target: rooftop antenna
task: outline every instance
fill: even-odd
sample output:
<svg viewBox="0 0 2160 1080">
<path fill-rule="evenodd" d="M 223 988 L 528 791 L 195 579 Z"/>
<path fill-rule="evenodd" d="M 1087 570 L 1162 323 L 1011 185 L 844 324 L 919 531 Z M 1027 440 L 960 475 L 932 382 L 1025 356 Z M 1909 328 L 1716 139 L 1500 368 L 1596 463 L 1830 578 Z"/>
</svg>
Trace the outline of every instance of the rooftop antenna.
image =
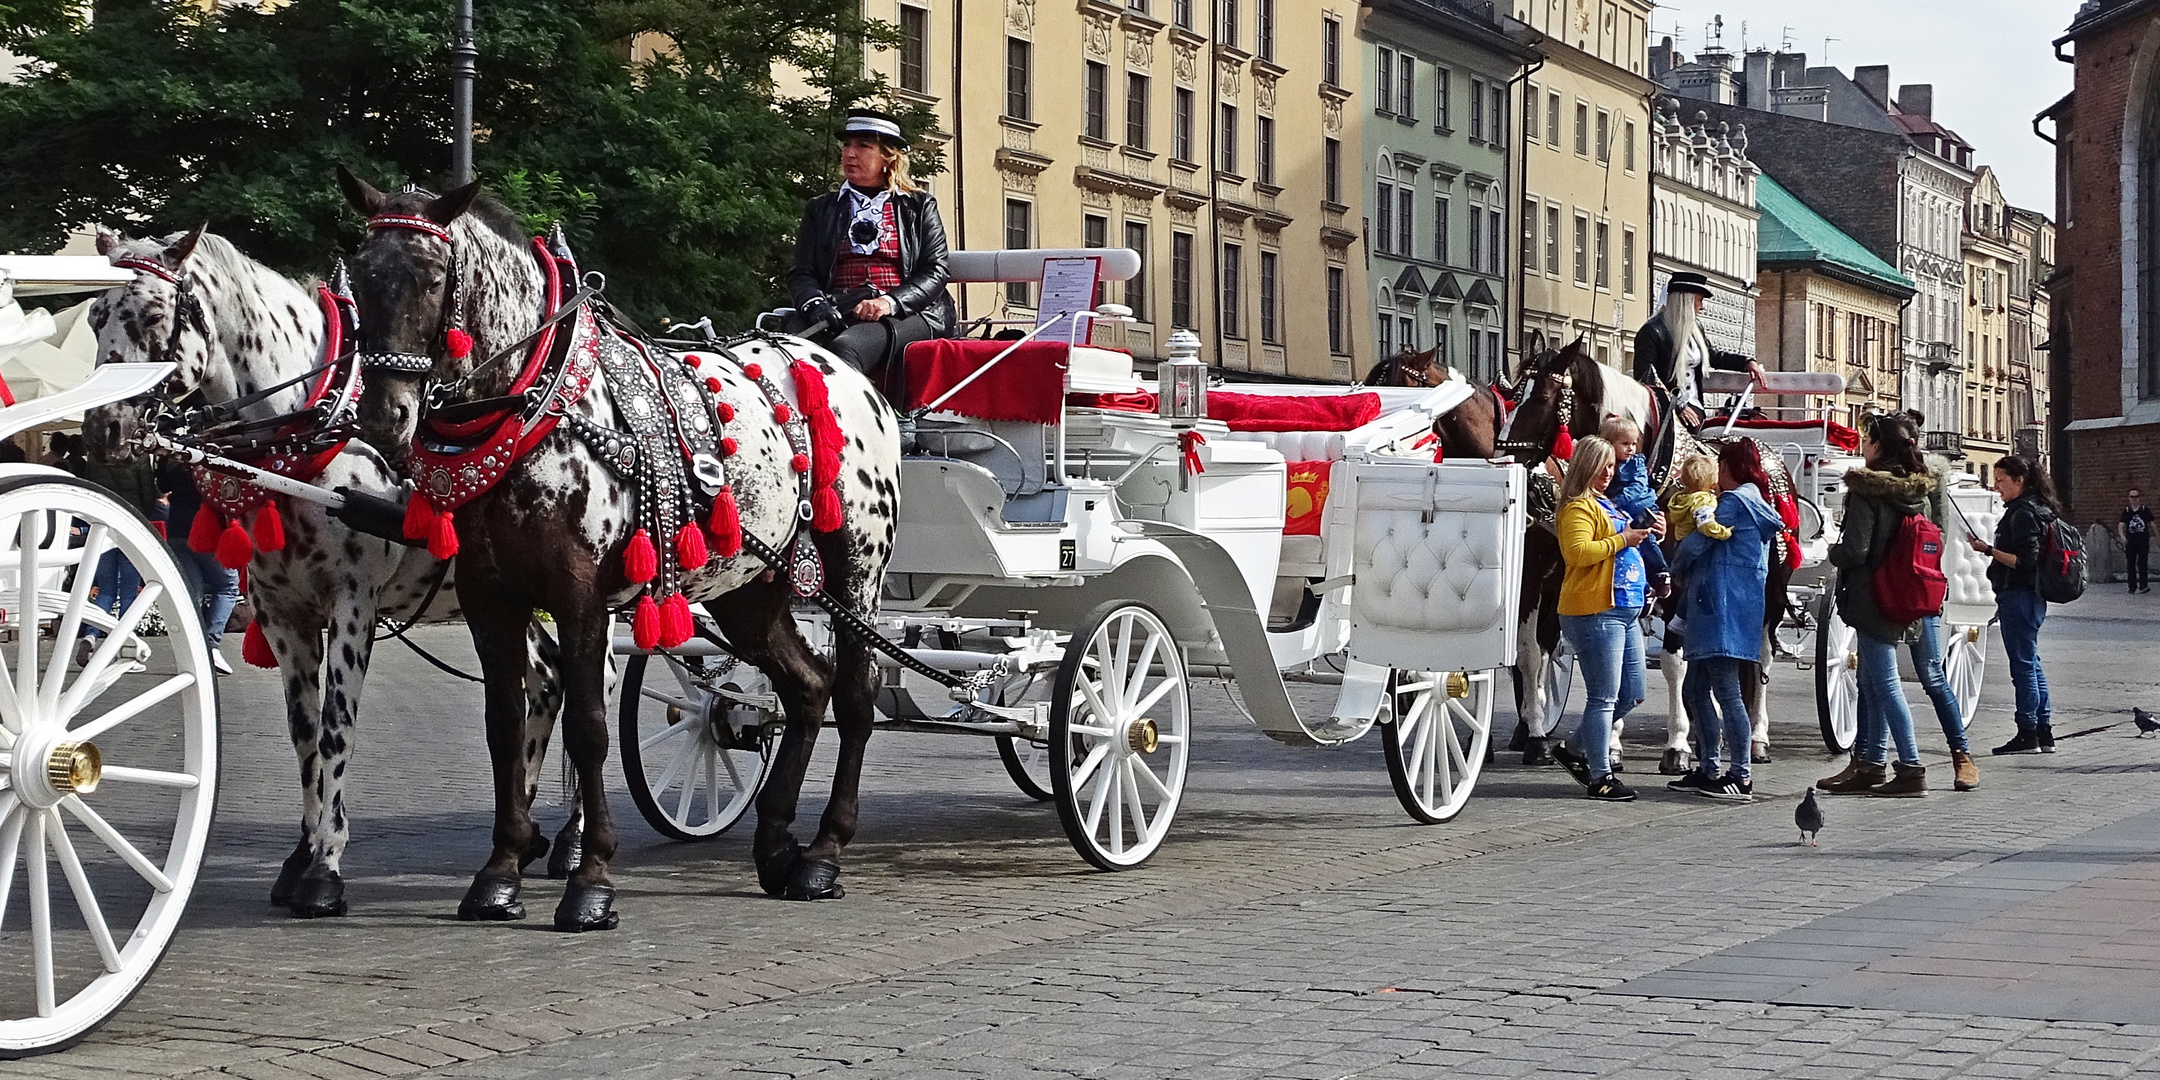
<svg viewBox="0 0 2160 1080">
<path fill-rule="evenodd" d="M 1721 14 L 1714 15 L 1710 27 L 1711 47 L 1722 50 L 1723 19 Z"/>
<path fill-rule="evenodd" d="M 1841 40 L 1833 37 L 1826 37 L 1822 58 L 1822 62 L 1826 65 L 1830 65 L 1830 43 Z"/>
<path fill-rule="evenodd" d="M 1791 36 L 1792 26 L 1783 26 L 1781 32 L 1782 41 L 1779 50 L 1782 53 L 1790 53 L 1793 48 L 1793 44 Z"/>
<path fill-rule="evenodd" d="M 1744 19 L 1741 24 L 1740 34 L 1743 54 L 1748 51 L 1748 30 L 1747 23 Z"/>
</svg>

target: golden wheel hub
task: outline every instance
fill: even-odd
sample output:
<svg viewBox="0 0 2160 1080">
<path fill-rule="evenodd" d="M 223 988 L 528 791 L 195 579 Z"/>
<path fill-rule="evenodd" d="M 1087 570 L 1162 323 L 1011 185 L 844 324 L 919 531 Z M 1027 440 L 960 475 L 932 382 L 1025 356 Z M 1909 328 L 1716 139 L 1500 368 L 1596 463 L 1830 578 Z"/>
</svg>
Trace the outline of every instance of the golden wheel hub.
<svg viewBox="0 0 2160 1080">
<path fill-rule="evenodd" d="M 102 755 L 92 742 L 62 743 L 55 746 L 48 756 L 46 766 L 47 781 L 58 794 L 91 794 L 98 788 L 102 777 Z"/>
<path fill-rule="evenodd" d="M 1975 626 L 1966 628 L 1965 633 L 1967 643 L 1977 643 L 1981 640 L 1983 627 Z"/>
<path fill-rule="evenodd" d="M 1159 729 L 1154 720 L 1143 718 L 1133 722 L 1129 727 L 1127 737 L 1128 744 L 1133 751 L 1144 754 L 1151 754 L 1157 750 L 1160 744 Z"/>
<path fill-rule="evenodd" d="M 1453 699 L 1463 699 L 1469 697 L 1469 680 L 1466 673 L 1458 671 L 1446 674 L 1445 687 L 1446 696 Z"/>
<path fill-rule="evenodd" d="M 1845 660 L 1845 667 L 1849 670 L 1857 671 L 1858 665 L 1857 651 L 1847 653 Z"/>
</svg>

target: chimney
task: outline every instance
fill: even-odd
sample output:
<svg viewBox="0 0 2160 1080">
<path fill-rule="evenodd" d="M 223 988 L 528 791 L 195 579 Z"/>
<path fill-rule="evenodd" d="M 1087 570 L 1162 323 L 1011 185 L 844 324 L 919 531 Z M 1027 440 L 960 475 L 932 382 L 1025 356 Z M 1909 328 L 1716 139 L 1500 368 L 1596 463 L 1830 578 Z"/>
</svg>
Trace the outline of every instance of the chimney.
<svg viewBox="0 0 2160 1080">
<path fill-rule="evenodd" d="M 1771 55 L 1765 48 L 1747 52 L 1743 64 L 1743 83 L 1744 99 L 1742 103 L 1746 108 L 1766 111 L 1768 107 L 1770 83 Z"/>
<path fill-rule="evenodd" d="M 1877 106 L 1887 109 L 1891 101 L 1889 90 L 1890 82 L 1890 70 L 1887 64 L 1855 67 L 1851 80 L 1872 98 Z"/>
<path fill-rule="evenodd" d="M 1902 113 L 1931 119 L 1933 93 L 1931 84 L 1908 84 L 1900 87 L 1898 93 L 1898 107 Z"/>
<path fill-rule="evenodd" d="M 1773 58 L 1772 87 L 1781 87 L 1805 85 L 1806 53 L 1778 53 Z"/>
<path fill-rule="evenodd" d="M 1650 76 L 1653 80 L 1659 80 L 1677 64 L 1673 39 L 1670 35 L 1663 37 L 1659 43 L 1652 46 L 1649 52 Z"/>
</svg>

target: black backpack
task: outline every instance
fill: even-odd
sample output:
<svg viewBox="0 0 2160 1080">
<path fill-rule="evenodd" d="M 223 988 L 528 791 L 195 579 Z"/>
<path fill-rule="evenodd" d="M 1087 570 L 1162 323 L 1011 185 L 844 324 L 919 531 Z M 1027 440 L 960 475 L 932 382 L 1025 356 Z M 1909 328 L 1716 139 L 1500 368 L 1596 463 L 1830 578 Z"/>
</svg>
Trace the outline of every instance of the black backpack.
<svg viewBox="0 0 2160 1080">
<path fill-rule="evenodd" d="M 2082 596 L 2088 581 L 2088 561 L 2080 533 L 2058 516 L 2035 507 L 2034 512 L 2041 515 L 2042 539 L 2041 559 L 2036 575 L 2037 590 L 2045 601 L 2058 604 L 2076 601 Z"/>
</svg>

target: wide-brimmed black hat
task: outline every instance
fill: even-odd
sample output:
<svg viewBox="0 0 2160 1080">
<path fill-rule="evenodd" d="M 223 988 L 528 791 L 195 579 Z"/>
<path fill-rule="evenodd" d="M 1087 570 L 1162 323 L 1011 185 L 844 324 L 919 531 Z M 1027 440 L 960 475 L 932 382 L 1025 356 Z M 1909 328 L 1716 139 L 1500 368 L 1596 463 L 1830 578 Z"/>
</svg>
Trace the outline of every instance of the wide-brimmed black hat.
<svg viewBox="0 0 2160 1080">
<path fill-rule="evenodd" d="M 1714 291 L 1707 278 L 1702 274 L 1690 272 L 1677 272 L 1671 277 L 1666 289 L 1667 294 L 1683 293 L 1709 297 L 1714 296 Z"/>
<path fill-rule="evenodd" d="M 903 151 L 909 148 L 909 143 L 902 131 L 898 118 L 884 112 L 866 109 L 853 109 L 835 133 L 836 138 L 843 140 L 854 134 L 873 134 Z"/>
</svg>

